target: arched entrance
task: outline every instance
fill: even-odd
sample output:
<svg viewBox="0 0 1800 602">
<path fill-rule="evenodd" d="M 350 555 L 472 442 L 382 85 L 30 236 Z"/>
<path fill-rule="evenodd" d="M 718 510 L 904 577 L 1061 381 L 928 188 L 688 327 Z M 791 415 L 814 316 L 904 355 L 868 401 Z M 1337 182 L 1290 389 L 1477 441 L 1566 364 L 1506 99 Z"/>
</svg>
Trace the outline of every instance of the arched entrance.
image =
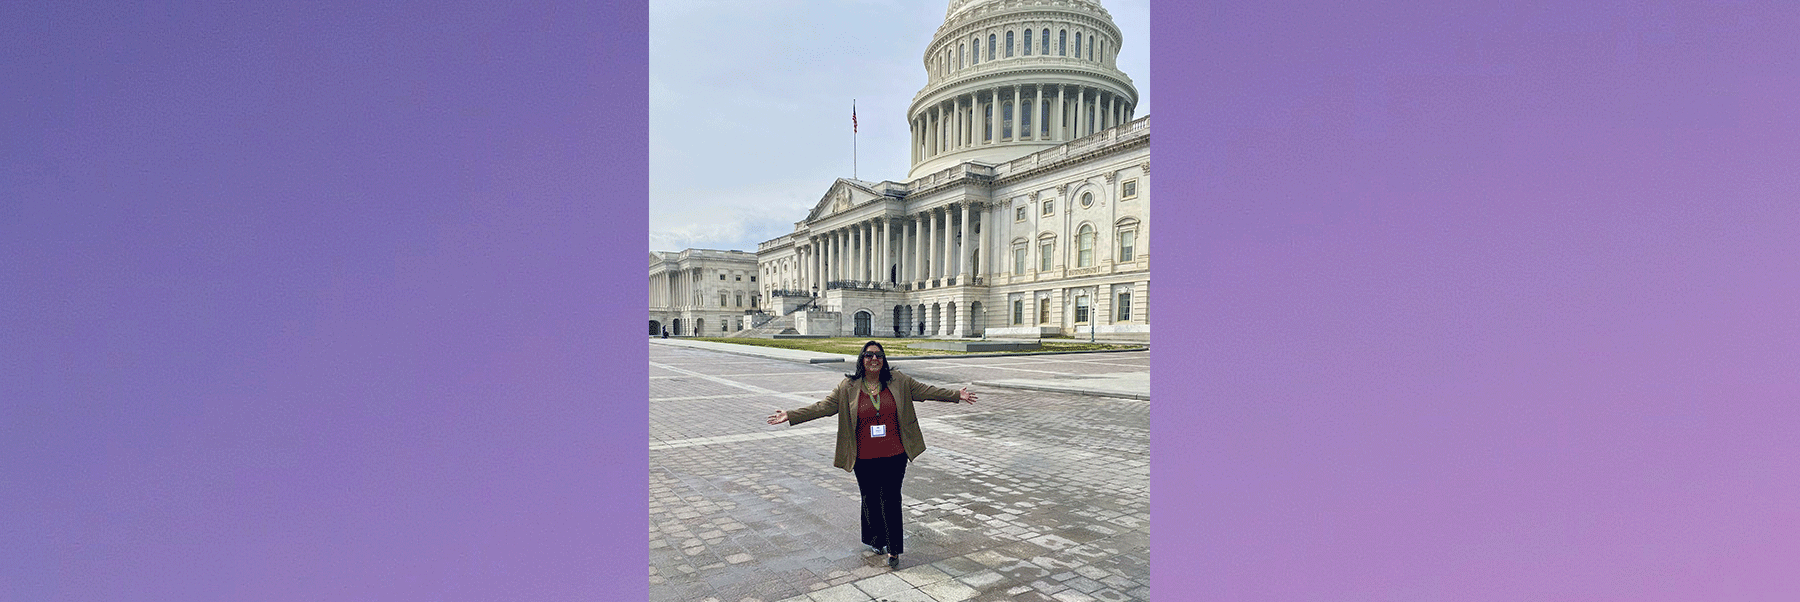
<svg viewBox="0 0 1800 602">
<path fill-rule="evenodd" d="M 897 337 L 903 336 L 903 330 L 904 326 L 907 322 L 904 312 L 904 306 L 895 305 L 893 309 L 893 320 L 892 320 L 894 336 Z"/>
<path fill-rule="evenodd" d="M 704 319 L 695 319 L 694 323 L 693 334 L 695 336 L 702 336 L 704 333 Z"/>
<path fill-rule="evenodd" d="M 954 302 L 950 302 L 946 304 L 944 315 L 945 321 L 941 330 L 942 334 L 952 336 L 958 335 L 963 326 L 966 326 L 965 317 L 958 315 L 958 305 Z"/>
<path fill-rule="evenodd" d="M 649 336 L 658 336 L 661 334 L 662 324 L 656 320 L 649 320 Z"/>
<path fill-rule="evenodd" d="M 677 336 L 681 336 L 685 334 L 683 327 L 684 326 L 683 319 L 679 318 L 675 318 L 673 321 L 673 334 Z"/>
<path fill-rule="evenodd" d="M 916 306 L 916 311 L 913 315 L 909 317 L 909 323 L 917 323 L 917 336 L 924 336 L 926 332 L 926 321 L 928 317 L 928 312 L 926 306 L 922 303 Z"/>
<path fill-rule="evenodd" d="M 854 317 L 854 335 L 860 337 L 872 336 L 872 314 L 866 310 L 857 312 Z"/>
</svg>

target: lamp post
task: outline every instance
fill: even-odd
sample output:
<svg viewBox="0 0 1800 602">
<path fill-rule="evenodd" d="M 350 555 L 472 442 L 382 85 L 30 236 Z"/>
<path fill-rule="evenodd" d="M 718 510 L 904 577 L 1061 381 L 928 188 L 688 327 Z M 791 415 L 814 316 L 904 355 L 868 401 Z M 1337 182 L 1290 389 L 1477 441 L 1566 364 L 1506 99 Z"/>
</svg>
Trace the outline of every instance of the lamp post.
<svg viewBox="0 0 1800 602">
<path fill-rule="evenodd" d="M 1098 298 L 1098 288 L 1096 285 L 1094 298 L 1097 303 L 1090 304 L 1088 319 L 1090 330 L 1090 344 L 1095 344 L 1095 333 L 1098 320 L 1096 312 L 1098 306 L 1097 302 Z"/>
</svg>

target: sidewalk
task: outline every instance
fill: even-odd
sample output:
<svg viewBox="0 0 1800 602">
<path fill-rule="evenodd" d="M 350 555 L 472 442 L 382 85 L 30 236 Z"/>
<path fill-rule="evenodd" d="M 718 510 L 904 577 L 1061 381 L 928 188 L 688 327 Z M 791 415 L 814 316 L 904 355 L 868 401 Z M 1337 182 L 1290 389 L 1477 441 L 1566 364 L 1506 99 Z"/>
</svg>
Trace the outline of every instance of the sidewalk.
<svg viewBox="0 0 1800 602">
<path fill-rule="evenodd" d="M 1047 378 L 992 379 L 971 382 L 972 385 L 1141 400 L 1150 400 L 1150 379 L 1147 373 L 1095 375 L 1063 375 Z M 667 339 L 651 338 L 651 343 L 710 350 L 727 353 L 806 363 L 855 362 L 855 356 L 768 347 L 671 338 Z M 898 363 L 915 360 L 942 358 L 1007 357 L 1043 355 L 1042 351 L 1012 353 L 973 354 L 956 356 L 912 356 L 891 358 Z M 1072 353 L 1118 353 L 1114 351 L 1071 352 Z"/>
</svg>

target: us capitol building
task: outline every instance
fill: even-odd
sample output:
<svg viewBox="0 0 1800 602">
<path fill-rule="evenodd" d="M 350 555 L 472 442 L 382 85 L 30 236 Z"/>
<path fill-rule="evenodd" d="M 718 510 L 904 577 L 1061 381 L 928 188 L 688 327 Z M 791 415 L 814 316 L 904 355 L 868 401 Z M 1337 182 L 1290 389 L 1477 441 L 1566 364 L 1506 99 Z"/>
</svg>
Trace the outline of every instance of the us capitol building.
<svg viewBox="0 0 1800 602">
<path fill-rule="evenodd" d="M 929 81 L 913 100 L 906 116 L 911 132 L 911 169 L 903 182 L 836 179 L 791 233 L 759 244 L 756 253 L 694 249 L 650 255 L 651 333 L 715 336 L 791 332 L 810 335 L 876 337 L 1043 337 L 1147 339 L 1149 335 L 1149 117 L 1134 117 L 1138 92 L 1114 61 L 1123 36 L 1096 0 L 951 0 L 944 22 L 923 54 Z"/>
</svg>

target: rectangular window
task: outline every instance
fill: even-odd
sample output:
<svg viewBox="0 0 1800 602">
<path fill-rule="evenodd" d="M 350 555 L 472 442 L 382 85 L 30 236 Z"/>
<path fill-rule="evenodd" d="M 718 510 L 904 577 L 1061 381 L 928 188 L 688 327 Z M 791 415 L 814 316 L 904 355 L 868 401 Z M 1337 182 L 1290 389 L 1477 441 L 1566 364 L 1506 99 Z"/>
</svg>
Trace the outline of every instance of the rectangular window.
<svg viewBox="0 0 1800 602">
<path fill-rule="evenodd" d="M 1009 58 L 1014 55 L 1014 33 L 1010 31 L 1006 33 L 1005 48 L 1005 52 L 1004 56 Z"/>
<path fill-rule="evenodd" d="M 1026 217 L 1026 207 L 1022 205 L 1016 209 L 1015 221 L 1024 221 Z"/>
<path fill-rule="evenodd" d="M 724 307 L 728 306 L 729 300 L 729 296 L 726 294 L 721 294 L 720 305 Z"/>
<path fill-rule="evenodd" d="M 719 276 L 719 280 L 723 281 L 724 280 L 726 279 L 726 275 L 724 273 L 720 273 Z"/>
<path fill-rule="evenodd" d="M 738 276 L 734 276 L 734 281 L 742 281 L 742 276 L 740 275 L 736 275 Z"/>
<path fill-rule="evenodd" d="M 1076 298 L 1075 323 L 1084 323 L 1088 322 L 1089 312 L 1089 303 L 1087 295 L 1081 295 Z"/>
<path fill-rule="evenodd" d="M 750 281 L 752 282 L 756 282 L 757 277 L 753 275 L 750 277 Z"/>
<path fill-rule="evenodd" d="M 1118 294 L 1118 321 L 1129 321 L 1131 318 L 1131 293 L 1127 292 L 1123 292 Z"/>
<path fill-rule="evenodd" d="M 1043 202 L 1042 211 L 1042 215 L 1048 216 L 1053 214 L 1054 210 L 1054 200 L 1047 200 Z"/>
<path fill-rule="evenodd" d="M 1041 110 L 1039 114 L 1044 117 L 1039 119 L 1041 127 L 1041 136 L 1048 137 L 1050 133 L 1050 120 L 1047 118 L 1050 111 L 1050 101 L 1046 100 L 1042 102 Z"/>
<path fill-rule="evenodd" d="M 1032 35 L 1034 33 L 1030 30 L 1026 30 L 1023 35 L 1023 54 L 1029 57 L 1032 53 L 1033 47 L 1032 41 L 1033 41 Z"/>
<path fill-rule="evenodd" d="M 1039 324 L 1046 324 L 1050 322 L 1050 300 L 1047 298 L 1039 298 Z"/>
<path fill-rule="evenodd" d="M 1040 271 L 1045 272 L 1052 271 L 1054 246 L 1054 242 L 1046 242 L 1041 245 L 1041 266 Z"/>
<path fill-rule="evenodd" d="M 1013 307 L 1012 324 L 1017 325 L 1023 325 L 1023 300 L 1013 300 Z"/>
<path fill-rule="evenodd" d="M 1134 260 L 1135 254 L 1135 230 L 1126 230 L 1119 233 L 1120 245 L 1119 262 L 1129 262 Z"/>
<path fill-rule="evenodd" d="M 1137 196 L 1137 179 L 1124 180 L 1121 186 L 1121 199 L 1131 199 Z"/>
<path fill-rule="evenodd" d="M 1002 139 L 1011 138 L 1013 134 L 1012 133 L 1013 104 L 1009 102 L 1002 104 L 1002 131 L 1001 135 Z"/>
<path fill-rule="evenodd" d="M 1022 245 L 1014 248 L 1013 252 L 1014 256 L 1014 275 L 1024 275 L 1026 268 L 1026 262 L 1027 248 Z"/>
<path fill-rule="evenodd" d="M 1031 132 L 1032 111 L 1030 106 L 1021 103 L 1020 108 L 1020 128 L 1021 135 L 1029 136 Z"/>
</svg>

